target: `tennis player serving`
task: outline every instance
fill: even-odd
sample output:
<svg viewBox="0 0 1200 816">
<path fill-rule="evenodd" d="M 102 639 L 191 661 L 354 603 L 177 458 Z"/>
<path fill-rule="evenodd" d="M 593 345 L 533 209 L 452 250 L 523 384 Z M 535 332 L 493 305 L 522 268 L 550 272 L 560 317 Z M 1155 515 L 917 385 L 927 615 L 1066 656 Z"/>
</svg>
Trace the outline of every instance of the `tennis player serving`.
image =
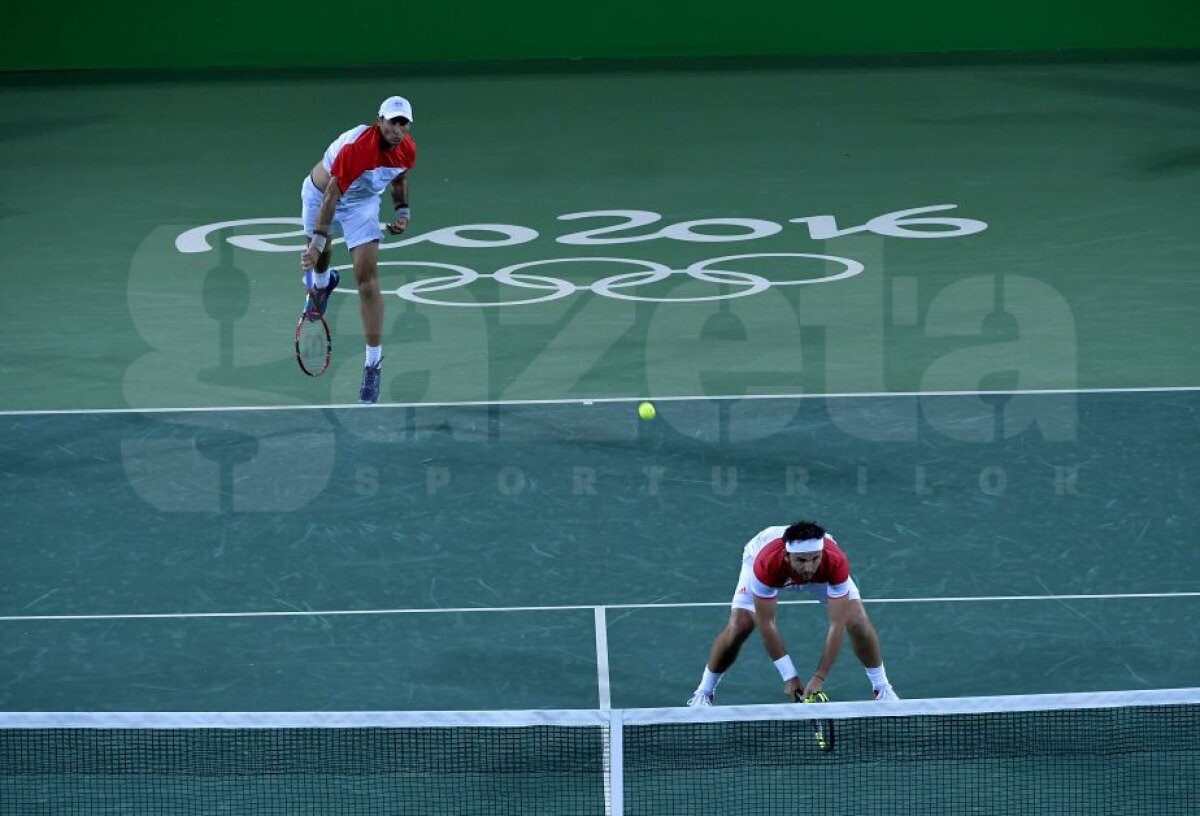
<svg viewBox="0 0 1200 816">
<path fill-rule="evenodd" d="M 377 403 L 380 392 L 384 307 L 377 276 L 379 241 L 379 196 L 390 188 L 395 217 L 385 227 L 392 234 L 404 233 L 410 218 L 407 178 L 416 161 L 416 146 L 409 133 L 413 119 L 411 104 L 404 97 L 394 96 L 383 101 L 374 124 L 357 126 L 339 135 L 328 148 L 302 184 L 302 213 L 304 232 L 310 238 L 301 260 L 308 299 L 304 311 L 325 314 L 330 294 L 339 284 L 338 272 L 329 270 L 334 227 L 343 234 L 353 262 L 366 341 L 366 356 L 359 403 Z"/>
<path fill-rule="evenodd" d="M 872 683 L 874 700 L 899 700 L 888 680 L 876 631 L 870 622 L 850 570 L 847 556 L 821 526 L 809 520 L 786 526 L 766 527 L 744 546 L 738 585 L 733 597 L 730 620 L 715 639 L 700 684 L 689 701 L 688 706 L 712 706 L 716 688 L 735 661 L 742 645 L 758 625 L 764 646 L 782 677 L 784 694 L 791 700 L 820 692 L 839 653 L 844 636 L 849 633 L 851 645 Z M 827 608 L 828 626 L 824 647 L 816 670 L 806 684 L 800 679 L 776 623 L 776 608 L 780 591 L 803 590 L 815 595 Z"/>
</svg>

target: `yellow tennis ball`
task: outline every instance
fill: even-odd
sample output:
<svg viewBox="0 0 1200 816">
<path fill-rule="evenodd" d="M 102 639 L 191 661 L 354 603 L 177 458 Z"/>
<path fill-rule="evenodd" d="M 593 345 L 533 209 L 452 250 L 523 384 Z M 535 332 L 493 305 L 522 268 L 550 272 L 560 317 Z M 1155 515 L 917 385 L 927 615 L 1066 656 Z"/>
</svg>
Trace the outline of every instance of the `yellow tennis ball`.
<svg viewBox="0 0 1200 816">
<path fill-rule="evenodd" d="M 651 420 L 655 418 L 657 413 L 655 407 L 651 402 L 646 401 L 639 404 L 638 409 L 638 415 L 643 420 Z"/>
</svg>

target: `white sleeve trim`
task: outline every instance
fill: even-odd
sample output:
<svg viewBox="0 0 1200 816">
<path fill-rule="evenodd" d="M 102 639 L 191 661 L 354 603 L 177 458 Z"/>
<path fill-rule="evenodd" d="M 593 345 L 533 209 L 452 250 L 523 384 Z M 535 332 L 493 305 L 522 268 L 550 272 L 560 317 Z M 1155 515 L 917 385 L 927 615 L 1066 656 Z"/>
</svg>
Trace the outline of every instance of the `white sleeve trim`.
<svg viewBox="0 0 1200 816">
<path fill-rule="evenodd" d="M 765 599 L 775 599 L 778 595 L 778 590 L 765 584 L 758 579 L 751 568 L 748 584 L 751 593 L 756 596 Z"/>
</svg>

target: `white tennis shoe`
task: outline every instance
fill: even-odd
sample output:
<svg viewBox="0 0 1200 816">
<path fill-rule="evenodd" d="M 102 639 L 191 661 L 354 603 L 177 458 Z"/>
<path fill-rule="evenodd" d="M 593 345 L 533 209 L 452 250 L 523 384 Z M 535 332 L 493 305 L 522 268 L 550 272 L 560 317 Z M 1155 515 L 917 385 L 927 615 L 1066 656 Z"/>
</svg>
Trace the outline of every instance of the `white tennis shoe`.
<svg viewBox="0 0 1200 816">
<path fill-rule="evenodd" d="M 697 690 L 688 701 L 687 707 L 709 707 L 713 705 L 714 696 L 711 694 L 707 694 L 699 690 Z"/>
<path fill-rule="evenodd" d="M 890 684 L 880 689 L 875 689 L 873 692 L 873 699 L 876 701 L 896 701 L 901 699 L 894 690 Z"/>
</svg>

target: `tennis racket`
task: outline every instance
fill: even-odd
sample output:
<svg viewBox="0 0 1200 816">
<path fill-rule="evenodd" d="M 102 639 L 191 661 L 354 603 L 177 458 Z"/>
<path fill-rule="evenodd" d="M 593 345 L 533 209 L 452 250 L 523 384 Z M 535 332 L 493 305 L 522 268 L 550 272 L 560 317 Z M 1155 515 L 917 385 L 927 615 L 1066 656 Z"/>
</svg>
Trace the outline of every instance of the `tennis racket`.
<svg viewBox="0 0 1200 816">
<path fill-rule="evenodd" d="M 295 332 L 295 351 L 298 364 L 303 372 L 312 377 L 320 376 L 326 371 L 331 361 L 332 343 L 329 328 L 322 314 L 317 311 L 308 311 L 303 314 L 297 324 Z"/>
<path fill-rule="evenodd" d="M 835 741 L 835 728 L 833 720 L 815 719 L 811 721 L 815 739 L 820 749 L 825 752 L 829 752 L 834 749 Z M 796 691 L 795 696 L 797 703 L 828 703 L 830 699 L 825 692 L 821 691 L 805 697 L 802 691 Z"/>
</svg>

